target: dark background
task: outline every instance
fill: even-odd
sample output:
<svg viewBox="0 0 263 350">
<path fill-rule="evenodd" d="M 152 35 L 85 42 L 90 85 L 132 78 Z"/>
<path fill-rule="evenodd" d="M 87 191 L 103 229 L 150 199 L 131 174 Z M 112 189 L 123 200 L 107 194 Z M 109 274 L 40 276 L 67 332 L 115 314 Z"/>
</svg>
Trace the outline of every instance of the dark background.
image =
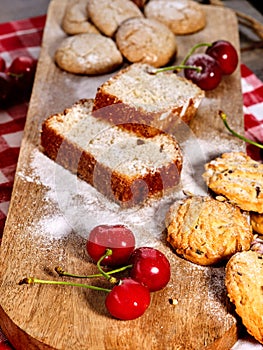
<svg viewBox="0 0 263 350">
<path fill-rule="evenodd" d="M 263 3 L 262 0 L 247 0 L 247 2 L 248 2 L 256 9 L 262 14 Z M 196 0 L 199 2 L 205 4 L 210 4 L 210 1 L 208 0 Z M 241 6 L 240 10 L 242 10 L 242 0 L 238 0 L 240 1 L 240 8 Z M 226 3 L 226 6 L 228 1 L 228 0 L 221 0 Z M 237 4 L 236 9 L 238 9 L 238 5 Z"/>
<path fill-rule="evenodd" d="M 263 14 L 263 10 L 262 7 L 263 9 L 263 4 L 262 0 L 250 0 L 249 2 L 262 14 Z"/>
</svg>

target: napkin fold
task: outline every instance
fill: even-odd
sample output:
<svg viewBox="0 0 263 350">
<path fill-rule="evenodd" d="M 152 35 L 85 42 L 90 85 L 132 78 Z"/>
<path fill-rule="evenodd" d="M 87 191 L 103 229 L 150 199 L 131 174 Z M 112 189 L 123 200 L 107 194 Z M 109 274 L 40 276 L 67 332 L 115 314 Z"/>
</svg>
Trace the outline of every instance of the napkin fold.
<svg viewBox="0 0 263 350">
<path fill-rule="evenodd" d="M 4 110 L 0 110 L 0 243 L 3 232 L 12 191 L 14 178 L 25 121 L 28 107 L 28 103 L 23 103 Z M 29 55 L 36 59 L 39 56 L 46 15 L 32 18 L 0 24 L 0 56 L 4 58 L 8 65 L 17 55 Z M 263 143 L 263 84 L 246 65 L 241 64 L 241 79 L 244 105 L 244 120 L 245 128 L 244 132 L 246 137 L 258 142 Z M 235 350 L 251 349 L 263 349 L 261 345 L 249 339 L 241 342 L 234 347 Z M 247 153 L 254 159 L 260 161 L 263 159 L 263 151 L 261 154 L 260 149 L 254 146 L 247 145 Z M 0 350 L 12 350 L 11 346 L 0 329 Z"/>
</svg>

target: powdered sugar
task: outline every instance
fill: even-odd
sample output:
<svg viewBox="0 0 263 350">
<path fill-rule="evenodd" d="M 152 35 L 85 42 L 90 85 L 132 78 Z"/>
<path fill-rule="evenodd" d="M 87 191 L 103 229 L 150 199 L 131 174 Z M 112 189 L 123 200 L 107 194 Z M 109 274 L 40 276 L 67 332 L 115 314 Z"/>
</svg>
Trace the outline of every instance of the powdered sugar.
<svg viewBox="0 0 263 350">
<path fill-rule="evenodd" d="M 153 245 L 159 241 L 164 225 L 163 219 L 164 209 L 167 205 L 166 201 L 161 200 L 150 205 L 128 209 L 122 209 L 116 204 L 108 200 L 94 188 L 57 164 L 42 154 L 39 150 L 35 150 L 32 154 L 31 163 L 31 174 L 24 170 L 16 174 L 26 181 L 41 183 L 46 190 L 44 200 L 47 206 L 55 206 L 57 209 L 47 216 L 42 217 L 30 230 L 38 235 L 43 235 L 47 238 L 54 239 L 59 239 L 66 236 L 73 231 L 82 237 L 87 238 L 89 231 L 95 226 L 99 224 L 125 224 L 133 230 L 137 239 L 137 244 Z"/>
<path fill-rule="evenodd" d="M 165 226 L 165 216 L 172 203 L 185 197 L 185 193 L 191 193 L 197 195 L 207 195 L 207 188 L 202 177 L 204 170 L 204 164 L 213 157 L 227 151 L 233 150 L 233 143 L 226 149 L 220 138 L 207 141 L 198 139 L 191 133 L 181 144 L 183 155 L 183 166 L 180 185 L 170 193 L 159 199 L 151 199 L 141 206 L 125 209 L 121 208 L 115 203 L 106 198 L 94 188 L 48 158 L 38 149 L 34 149 L 31 155 L 30 166 L 22 169 L 16 175 L 25 181 L 33 182 L 45 188 L 43 200 L 47 208 L 51 207 L 55 210 L 43 210 L 44 215 L 38 219 L 37 223 L 32 224 L 30 230 L 33 235 L 40 235 L 44 238 L 51 240 L 56 240 L 67 236 L 72 232 L 86 239 L 91 229 L 95 226 L 101 224 L 125 224 L 135 233 L 137 245 L 143 245 L 154 246 L 159 244 L 162 239 Z"/>
<path fill-rule="evenodd" d="M 45 236 L 54 239 L 54 238 L 59 239 L 64 237 L 69 234 L 72 230 L 71 226 L 69 224 L 65 219 L 66 218 L 62 215 L 59 214 L 55 215 L 44 217 L 34 226 L 35 232 L 39 233 L 43 236 Z"/>
</svg>

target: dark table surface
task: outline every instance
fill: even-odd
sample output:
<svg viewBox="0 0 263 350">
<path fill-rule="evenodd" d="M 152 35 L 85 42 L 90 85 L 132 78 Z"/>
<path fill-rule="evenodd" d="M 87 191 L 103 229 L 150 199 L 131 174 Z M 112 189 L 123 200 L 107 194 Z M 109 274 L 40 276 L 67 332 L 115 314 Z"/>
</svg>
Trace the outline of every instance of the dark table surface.
<svg viewBox="0 0 263 350">
<path fill-rule="evenodd" d="M 241 24 L 239 27 L 241 51 L 241 61 L 245 64 L 263 81 L 263 38 L 260 39 L 252 30 Z M 0 0 L 1 4 L 0 18 L 0 22 L 5 22 L 41 15 L 46 13 L 50 0 L 16 0 L 8 1 Z M 249 1 L 245 0 L 223 0 L 224 6 L 225 6 L 244 13 L 252 17 L 258 21 L 263 25 L 263 16 L 259 10 L 262 5 L 261 0 L 253 0 Z M 204 1 L 200 0 L 199 2 L 204 2 L 209 3 L 209 1 Z"/>
<path fill-rule="evenodd" d="M 240 24 L 239 27 L 240 42 L 241 50 L 241 58 L 242 62 L 248 66 L 262 81 L 263 79 L 263 57 L 262 59 L 263 51 L 263 36 L 261 38 L 250 29 L 245 26 Z M 263 29 L 263 15 L 251 4 L 255 3 L 262 8 L 262 4 L 258 4 L 262 1 L 251 1 L 251 2 L 240 0 L 228 0 L 224 1 L 225 6 L 226 6 L 250 16 L 256 20 L 261 23 Z M 261 35 L 263 35 L 263 30 L 262 28 Z"/>
</svg>

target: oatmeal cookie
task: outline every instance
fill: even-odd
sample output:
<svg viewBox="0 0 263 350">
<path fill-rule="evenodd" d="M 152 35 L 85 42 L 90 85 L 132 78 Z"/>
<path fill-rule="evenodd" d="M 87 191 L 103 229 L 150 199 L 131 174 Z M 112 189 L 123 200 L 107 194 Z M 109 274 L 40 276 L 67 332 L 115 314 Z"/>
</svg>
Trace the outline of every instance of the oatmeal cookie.
<svg viewBox="0 0 263 350">
<path fill-rule="evenodd" d="M 152 0 L 146 4 L 144 12 L 146 17 L 154 19 L 168 26 L 172 30 L 174 34 L 183 35 L 194 33 L 204 28 L 206 24 L 206 15 L 202 5 L 194 1 L 190 0 Z"/>
<path fill-rule="evenodd" d="M 68 4 L 65 10 L 64 16 L 63 16 L 61 25 L 63 30 L 69 35 L 73 35 L 83 33 L 99 33 L 98 29 L 91 23 L 89 22 L 89 18 L 87 8 L 87 0 L 71 0 Z"/>
<path fill-rule="evenodd" d="M 248 251 L 240 252 L 231 257 L 226 266 L 226 275 L 225 282 L 229 298 L 235 304 L 236 312 L 241 318 L 244 325 L 249 333 L 256 339 L 263 344 L 263 315 L 262 311 L 263 299 L 263 255 L 255 251 L 250 250 Z"/>
<path fill-rule="evenodd" d="M 88 5 L 88 12 L 90 16 L 91 20 L 98 29 L 106 36 L 113 37 L 119 25 L 125 20 L 134 17 L 143 17 L 142 13 L 136 4 L 130 0 L 89 0 Z"/>
<path fill-rule="evenodd" d="M 215 159 L 205 165 L 205 171 L 203 177 L 209 188 L 217 194 L 224 196 L 231 202 L 239 206 L 242 210 L 253 211 L 260 213 L 263 213 L 263 164 L 258 163 L 242 152 L 229 152 L 231 153 L 226 153 Z"/>
<path fill-rule="evenodd" d="M 218 263 L 229 258 L 238 251 L 248 250 L 253 239 L 252 229 L 245 214 L 244 215 L 238 207 L 226 202 L 220 202 L 211 197 L 193 196 L 171 206 L 166 218 L 167 240 L 175 250 L 177 254 L 182 256 L 188 260 L 201 265 L 210 265 Z"/>
<path fill-rule="evenodd" d="M 122 64 L 123 60 L 122 56 L 116 46 L 115 42 L 110 38 L 105 37 L 100 34 L 86 34 L 80 34 L 65 38 L 55 52 L 55 61 L 60 68 L 71 73 L 93 75 L 108 73 L 118 68 Z"/>
<path fill-rule="evenodd" d="M 160 67 L 170 62 L 175 56 L 177 52 L 177 45 L 175 36 L 169 28 L 163 24 L 157 21 L 139 17 L 129 19 L 123 22 L 119 27 L 116 34 L 116 42 L 120 51 L 127 60 L 133 63 L 137 62 L 150 64 L 155 67 Z"/>
</svg>

